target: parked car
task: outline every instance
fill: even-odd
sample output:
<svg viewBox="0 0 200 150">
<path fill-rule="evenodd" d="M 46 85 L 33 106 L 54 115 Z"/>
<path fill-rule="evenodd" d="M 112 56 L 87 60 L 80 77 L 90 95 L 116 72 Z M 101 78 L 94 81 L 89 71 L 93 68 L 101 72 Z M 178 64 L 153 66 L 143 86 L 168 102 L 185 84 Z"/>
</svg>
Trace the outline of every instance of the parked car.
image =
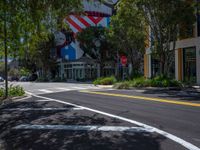
<svg viewBox="0 0 200 150">
<path fill-rule="evenodd" d="M 19 81 L 19 78 L 14 76 L 12 78 L 11 76 L 11 81 Z"/>
<path fill-rule="evenodd" d="M 36 81 L 38 79 L 38 75 L 34 73 L 29 76 L 29 81 Z"/>
<path fill-rule="evenodd" d="M 4 80 L 4 78 L 0 76 L 0 82 L 3 82 Z"/>
<path fill-rule="evenodd" d="M 29 81 L 29 78 L 26 76 L 21 76 L 19 80 L 20 81 Z"/>
</svg>

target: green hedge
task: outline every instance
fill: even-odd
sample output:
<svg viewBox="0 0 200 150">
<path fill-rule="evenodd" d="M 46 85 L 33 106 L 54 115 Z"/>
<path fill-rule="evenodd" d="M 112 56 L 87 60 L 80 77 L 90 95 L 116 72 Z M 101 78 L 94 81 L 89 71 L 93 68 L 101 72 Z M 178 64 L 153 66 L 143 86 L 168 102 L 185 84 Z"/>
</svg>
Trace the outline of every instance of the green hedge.
<svg viewBox="0 0 200 150">
<path fill-rule="evenodd" d="M 94 81 L 93 82 L 94 85 L 112 85 L 117 82 L 116 78 L 113 76 L 109 77 L 104 77 L 98 78 Z"/>
<path fill-rule="evenodd" d="M 10 97 L 14 97 L 21 96 L 25 95 L 25 91 L 24 91 L 23 87 L 19 86 L 20 85 L 15 86 L 11 85 L 8 89 L 8 96 Z M 4 97 L 5 89 L 4 88 L 0 88 L 0 98 L 2 99 Z"/>
<path fill-rule="evenodd" d="M 135 79 L 115 84 L 114 87 L 118 89 L 127 89 L 133 87 L 180 87 L 178 88 L 182 87 L 182 83 L 174 79 L 169 78 L 161 76 L 157 76 L 159 77 L 156 77 L 152 79 L 147 79 L 143 77 L 135 78 Z"/>
</svg>

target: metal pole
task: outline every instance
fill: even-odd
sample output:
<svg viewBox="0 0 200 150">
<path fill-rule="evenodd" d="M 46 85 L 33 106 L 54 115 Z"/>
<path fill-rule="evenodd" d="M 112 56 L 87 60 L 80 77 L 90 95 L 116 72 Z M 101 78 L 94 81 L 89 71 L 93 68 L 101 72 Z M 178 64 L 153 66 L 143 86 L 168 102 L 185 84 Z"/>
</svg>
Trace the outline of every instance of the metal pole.
<svg viewBox="0 0 200 150">
<path fill-rule="evenodd" d="M 4 0 L 4 5 L 5 3 L 4 10 L 4 41 L 5 55 L 5 98 L 9 97 L 8 96 L 8 75 L 7 60 L 7 22 L 6 18 L 7 20 L 6 7 L 6 0 Z"/>
</svg>

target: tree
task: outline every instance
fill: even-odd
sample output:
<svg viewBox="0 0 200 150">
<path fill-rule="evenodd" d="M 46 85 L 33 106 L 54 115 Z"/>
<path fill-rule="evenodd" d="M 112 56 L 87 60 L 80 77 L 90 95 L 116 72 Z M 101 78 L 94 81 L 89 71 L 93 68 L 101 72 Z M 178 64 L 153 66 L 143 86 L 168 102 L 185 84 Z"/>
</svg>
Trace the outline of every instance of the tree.
<svg viewBox="0 0 200 150">
<path fill-rule="evenodd" d="M 144 39 L 145 41 L 144 32 L 145 31 L 143 17 L 137 7 L 135 0 L 121 0 L 117 6 L 116 9 L 116 15 L 112 16 L 111 21 L 110 31 L 108 35 L 113 46 L 116 51 L 116 53 L 123 54 L 124 54 L 128 57 L 128 61 L 132 64 L 133 68 L 133 74 L 138 74 L 139 71 L 141 66 L 143 56 L 142 55 L 144 51 Z"/>
<path fill-rule="evenodd" d="M 28 57 L 30 51 L 34 49 L 31 49 L 33 43 L 34 39 L 38 33 L 42 33 L 42 32 L 47 34 L 51 33 L 56 30 L 60 30 L 62 27 L 63 19 L 72 12 L 76 13 L 80 13 L 82 10 L 82 5 L 81 0 L 58 0 L 60 1 L 54 0 L 2 0 L 0 3 L 0 44 L 5 38 L 8 42 L 6 47 L 9 47 L 9 54 L 13 57 Z M 3 24 L 6 19 L 7 24 L 6 29 L 7 27 L 7 38 L 3 34 L 4 28 Z"/>
<path fill-rule="evenodd" d="M 103 72 L 104 62 L 109 59 L 106 55 L 106 51 L 111 53 L 110 48 L 110 44 L 109 44 L 107 39 L 106 38 L 107 31 L 108 29 L 101 27 L 89 27 L 85 29 L 77 34 L 77 38 L 80 43 L 80 47 L 81 47 L 85 54 L 87 54 L 94 59 L 98 60 L 97 61 L 100 65 L 100 73 L 102 77 L 103 73 L 102 75 Z"/>
<path fill-rule="evenodd" d="M 55 47 L 54 44 L 54 35 L 52 34 L 48 34 L 50 35 L 40 35 L 40 40 L 36 43 L 35 48 L 38 51 L 35 53 L 31 55 L 33 56 L 29 59 L 32 59 L 32 62 L 35 62 L 35 65 L 37 69 L 41 69 L 43 73 L 44 74 L 42 74 L 44 78 L 48 78 L 48 75 L 52 72 L 50 71 L 54 71 L 56 67 L 56 60 L 52 57 L 51 56 L 51 49 Z"/>
<path fill-rule="evenodd" d="M 159 58 L 160 64 L 160 74 L 164 75 L 168 75 L 172 60 L 171 53 L 172 52 L 174 52 L 175 48 L 176 42 L 179 36 L 178 35 L 180 34 L 181 26 L 190 26 L 190 29 L 192 29 L 193 24 L 195 20 L 195 3 L 194 1 L 184 0 L 137 0 L 137 4 L 141 11 L 151 31 L 150 35 L 152 44 L 152 53 L 156 54 Z"/>
</svg>

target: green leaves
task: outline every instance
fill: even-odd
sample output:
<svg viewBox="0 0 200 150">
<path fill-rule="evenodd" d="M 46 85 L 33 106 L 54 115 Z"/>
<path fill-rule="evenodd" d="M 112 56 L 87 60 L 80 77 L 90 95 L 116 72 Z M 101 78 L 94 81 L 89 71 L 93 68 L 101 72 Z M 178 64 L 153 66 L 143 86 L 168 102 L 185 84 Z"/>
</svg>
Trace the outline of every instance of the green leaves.
<svg viewBox="0 0 200 150">
<path fill-rule="evenodd" d="M 8 36 L 7 36 L 9 51 L 9 55 L 14 56 L 17 51 L 17 56 L 24 57 L 23 54 L 26 50 L 26 54 L 31 48 L 33 51 L 35 43 L 33 42 L 38 42 L 41 34 L 48 34 L 56 30 L 60 30 L 63 24 L 63 20 L 67 15 L 73 11 L 75 13 L 79 13 L 82 11 L 82 7 L 81 0 L 24 0 L 2 0 L 0 3 L 0 44 L 2 43 L 5 37 L 3 36 L 4 30 L 3 26 L 5 19 L 6 19 Z M 22 44 L 21 39 L 24 39 Z M 6 12 L 6 18 L 4 16 Z M 3 51 L 3 49 L 0 50 Z"/>
<path fill-rule="evenodd" d="M 98 27 L 89 27 L 80 32 L 77 34 L 77 38 L 80 43 L 80 45 L 84 52 L 90 55 L 91 57 L 100 61 L 103 53 L 105 52 L 105 47 L 107 47 L 110 45 L 106 44 L 106 42 L 105 35 L 106 37 L 106 28 Z"/>
</svg>

